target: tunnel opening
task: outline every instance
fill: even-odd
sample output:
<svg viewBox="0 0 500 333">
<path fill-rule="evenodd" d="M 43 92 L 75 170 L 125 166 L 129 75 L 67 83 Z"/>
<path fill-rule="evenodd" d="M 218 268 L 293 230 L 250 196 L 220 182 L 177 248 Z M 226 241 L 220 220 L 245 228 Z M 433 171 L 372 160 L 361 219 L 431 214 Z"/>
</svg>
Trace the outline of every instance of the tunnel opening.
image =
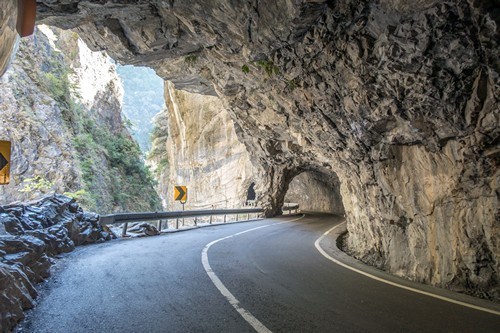
<svg viewBox="0 0 500 333">
<path fill-rule="evenodd" d="M 301 211 L 326 213 L 340 215 L 344 215 L 345 212 L 340 191 L 340 182 L 336 174 L 332 172 L 327 172 L 313 169 L 304 171 L 292 178 L 288 186 L 285 196 L 285 203 L 298 203 Z"/>
<path fill-rule="evenodd" d="M 248 188 L 247 192 L 247 196 L 246 200 L 247 204 L 248 204 L 255 201 L 256 200 L 255 183 L 256 182 L 252 182 Z"/>
</svg>

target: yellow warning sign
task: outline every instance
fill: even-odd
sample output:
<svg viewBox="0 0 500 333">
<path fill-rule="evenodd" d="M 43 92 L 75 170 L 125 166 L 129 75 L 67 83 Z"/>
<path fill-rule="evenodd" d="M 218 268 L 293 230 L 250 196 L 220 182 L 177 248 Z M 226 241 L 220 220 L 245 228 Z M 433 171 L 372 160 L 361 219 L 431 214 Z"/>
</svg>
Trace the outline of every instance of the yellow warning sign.
<svg viewBox="0 0 500 333">
<path fill-rule="evenodd" d="M 11 147 L 11 143 L 8 141 L 0 141 L 0 185 L 4 185 L 9 184 L 10 180 L 10 163 Z"/>
<path fill-rule="evenodd" d="M 174 200 L 177 201 L 181 201 L 181 203 L 186 202 L 187 200 L 187 187 L 185 186 L 174 186 Z"/>
</svg>

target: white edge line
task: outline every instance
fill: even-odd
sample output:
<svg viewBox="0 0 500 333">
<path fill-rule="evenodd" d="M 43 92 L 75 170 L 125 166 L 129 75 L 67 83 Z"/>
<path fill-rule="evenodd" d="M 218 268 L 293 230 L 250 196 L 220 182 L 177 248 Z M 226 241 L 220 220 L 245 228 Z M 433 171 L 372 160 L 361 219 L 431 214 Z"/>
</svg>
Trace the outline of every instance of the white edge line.
<svg viewBox="0 0 500 333">
<path fill-rule="evenodd" d="M 241 316 L 259 333 L 273 333 L 269 329 L 256 318 L 248 311 L 241 306 L 238 300 L 225 286 L 212 269 L 209 263 L 208 255 L 208 251 L 212 245 L 224 240 L 249 232 L 264 228 L 298 220 L 305 216 L 304 214 L 300 217 L 292 220 L 284 221 L 263 226 L 253 228 L 224 237 L 213 241 L 207 244 L 203 249 L 201 255 L 201 259 L 204 269 L 215 286 Z"/>
<path fill-rule="evenodd" d="M 410 287 L 406 286 L 384 279 L 363 271 L 350 266 L 332 257 L 321 248 L 320 243 L 328 234 L 346 222 L 343 222 L 333 227 L 325 232 L 321 237 L 316 240 L 314 245 L 317 249 L 324 257 L 333 262 L 343 267 L 363 275 L 370 278 L 378 281 L 384 283 L 403 289 L 438 299 L 448 302 L 471 308 L 477 310 L 486 312 L 497 315 L 500 315 L 500 312 L 490 309 L 486 308 L 463 302 L 442 296 Z"/>
</svg>

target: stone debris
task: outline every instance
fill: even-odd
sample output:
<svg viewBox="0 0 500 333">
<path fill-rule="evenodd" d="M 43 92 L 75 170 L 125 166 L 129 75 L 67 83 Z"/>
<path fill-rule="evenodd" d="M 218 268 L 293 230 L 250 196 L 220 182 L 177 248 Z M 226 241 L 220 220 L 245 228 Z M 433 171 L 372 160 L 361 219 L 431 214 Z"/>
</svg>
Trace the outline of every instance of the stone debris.
<svg viewBox="0 0 500 333">
<path fill-rule="evenodd" d="M 155 236 L 160 234 L 160 231 L 153 225 L 149 223 L 143 222 L 139 223 L 136 223 L 132 224 L 130 228 L 126 231 L 136 234 L 136 236 Z"/>
<path fill-rule="evenodd" d="M 41 282 L 50 276 L 50 269 L 54 261 L 53 257 L 59 254 L 71 252 L 76 246 L 107 241 L 117 237 L 107 227 L 99 225 L 99 216 L 94 213 L 85 213 L 74 200 L 65 196 L 55 194 L 30 203 L 16 203 L 0 207 L 0 332 L 8 332 L 20 320 L 24 318 L 23 310 L 31 309 L 37 296 L 35 284 Z"/>
</svg>

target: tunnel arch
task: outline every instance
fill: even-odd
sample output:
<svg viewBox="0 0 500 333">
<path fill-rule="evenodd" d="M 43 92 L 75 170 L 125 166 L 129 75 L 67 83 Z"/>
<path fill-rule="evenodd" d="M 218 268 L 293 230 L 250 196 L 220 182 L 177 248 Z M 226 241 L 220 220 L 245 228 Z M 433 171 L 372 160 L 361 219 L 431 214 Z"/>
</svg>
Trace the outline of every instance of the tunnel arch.
<svg viewBox="0 0 500 333">
<path fill-rule="evenodd" d="M 344 207 L 340 190 L 340 182 L 335 172 L 326 169 L 312 168 L 306 168 L 290 179 L 284 195 L 284 201 L 290 203 L 299 203 L 301 211 L 309 211 L 335 214 L 340 215 L 345 214 Z"/>
</svg>

